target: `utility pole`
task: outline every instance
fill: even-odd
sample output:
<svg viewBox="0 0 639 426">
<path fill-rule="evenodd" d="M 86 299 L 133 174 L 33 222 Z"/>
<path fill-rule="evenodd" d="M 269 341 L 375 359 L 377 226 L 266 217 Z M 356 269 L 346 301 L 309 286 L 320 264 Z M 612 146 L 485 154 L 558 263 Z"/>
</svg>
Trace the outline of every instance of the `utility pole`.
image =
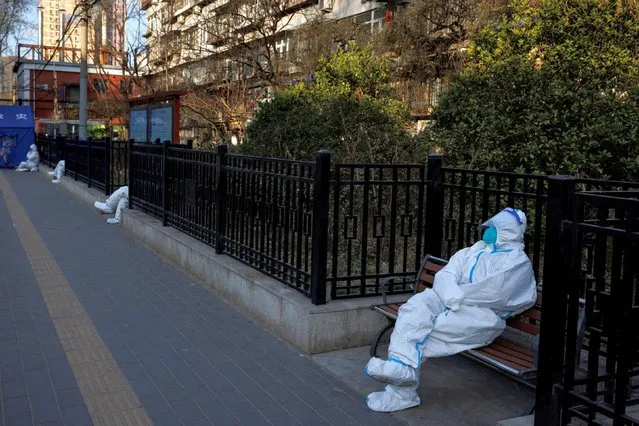
<svg viewBox="0 0 639 426">
<path fill-rule="evenodd" d="M 80 76 L 80 88 L 79 125 L 79 140 L 87 140 L 87 128 L 88 80 L 87 52 L 88 48 L 88 9 L 86 0 L 81 0 L 80 39 L 81 37 L 81 53 Z"/>
</svg>

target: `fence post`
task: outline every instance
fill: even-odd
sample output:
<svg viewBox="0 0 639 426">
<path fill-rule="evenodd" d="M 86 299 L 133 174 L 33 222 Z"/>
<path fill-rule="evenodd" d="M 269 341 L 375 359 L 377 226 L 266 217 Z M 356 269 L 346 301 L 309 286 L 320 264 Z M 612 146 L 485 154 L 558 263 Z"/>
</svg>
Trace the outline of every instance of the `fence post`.
<svg viewBox="0 0 639 426">
<path fill-rule="evenodd" d="M 216 244 L 215 246 L 217 254 L 222 254 L 224 251 L 225 214 L 226 194 L 226 183 L 227 179 L 226 160 L 226 156 L 228 151 L 228 147 L 225 143 L 218 146 L 217 153 L 217 160 L 216 171 L 217 177 L 216 181 L 215 202 L 215 232 Z"/>
<path fill-rule="evenodd" d="M 563 231 L 563 221 L 571 217 L 575 180 L 567 176 L 554 176 L 549 178 L 544 251 L 544 263 L 542 293 L 543 302 L 541 315 L 538 371 L 536 393 L 535 426 L 559 425 L 560 419 L 560 405 L 559 396 L 555 392 L 554 385 L 560 382 L 563 374 L 564 354 L 566 341 L 567 287 L 570 277 L 569 261 L 571 246 L 570 234 Z"/>
<path fill-rule="evenodd" d="M 162 161 L 161 165 L 162 169 L 162 222 L 163 226 L 167 226 L 168 188 L 168 184 L 167 159 L 167 154 L 169 143 L 168 141 L 164 141 L 162 145 Z"/>
<path fill-rule="evenodd" d="M 111 151 L 112 147 L 111 142 L 111 138 L 106 136 L 105 141 L 105 163 L 104 161 L 105 169 L 105 194 L 108 195 L 112 192 L 112 187 L 111 183 L 112 181 L 111 176 L 112 178 L 111 161 Z"/>
<path fill-rule="evenodd" d="M 188 139 L 186 142 L 187 147 L 188 149 L 192 149 L 193 147 L 193 141 L 192 139 Z"/>
<path fill-rule="evenodd" d="M 326 303 L 327 289 L 327 263 L 329 212 L 330 178 L 331 156 L 330 152 L 323 150 L 317 152 L 315 161 L 314 180 L 313 203 L 313 226 L 311 276 L 311 300 L 314 305 L 321 305 Z"/>
<path fill-rule="evenodd" d="M 133 152 L 135 140 L 130 138 L 128 141 L 128 162 L 127 179 L 127 183 L 129 195 L 129 204 L 128 208 L 132 210 L 134 208 L 133 203 L 134 176 L 133 171 L 134 170 L 133 165 Z"/>
<path fill-rule="evenodd" d="M 90 137 L 88 138 L 87 139 L 87 161 L 86 165 L 87 169 L 87 187 L 91 189 L 91 171 L 90 173 L 91 167 L 91 148 L 92 138 Z"/>
<path fill-rule="evenodd" d="M 57 151 L 57 160 L 58 162 L 62 160 L 66 161 L 65 162 L 65 170 L 64 175 L 68 175 L 67 171 L 69 166 L 67 163 L 66 158 L 66 145 L 64 137 L 60 135 L 58 135 L 55 140 Z"/>
<path fill-rule="evenodd" d="M 426 179 L 427 177 L 427 184 L 425 214 L 425 237 L 424 246 L 425 254 L 441 257 L 442 253 L 442 247 L 444 220 L 444 198 L 443 175 L 443 157 L 438 154 L 430 154 L 428 158 Z"/>
</svg>

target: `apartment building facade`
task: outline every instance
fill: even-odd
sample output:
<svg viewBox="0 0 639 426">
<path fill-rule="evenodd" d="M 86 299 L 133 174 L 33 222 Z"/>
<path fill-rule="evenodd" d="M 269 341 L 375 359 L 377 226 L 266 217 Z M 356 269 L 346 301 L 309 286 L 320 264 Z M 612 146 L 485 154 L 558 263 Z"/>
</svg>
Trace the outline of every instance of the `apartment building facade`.
<svg viewBox="0 0 639 426">
<path fill-rule="evenodd" d="M 145 62 L 148 67 L 148 79 L 156 90 L 182 90 L 201 91 L 203 87 L 211 96 L 209 100 L 203 97 L 190 107 L 195 116 L 207 116 L 207 120 L 199 120 L 205 127 L 214 121 L 231 140 L 242 139 L 242 133 L 260 102 L 271 95 L 274 88 L 288 85 L 311 76 L 317 63 L 317 56 L 327 52 L 326 43 L 333 43 L 333 48 L 347 41 L 342 34 L 332 33 L 338 25 L 356 27 L 359 34 L 371 39 L 410 6 L 409 2 L 401 0 L 372 1 L 368 0 L 141 0 L 141 8 L 147 15 L 146 43 L 147 47 Z M 417 130 L 425 126 L 446 83 L 438 78 L 427 81 L 398 80 L 394 85 L 398 96 L 408 104 Z M 183 121 L 182 129 L 195 129 L 199 124 Z M 189 131 L 183 132 L 183 136 L 198 139 L 198 135 Z M 316 48 L 323 42 L 322 49 Z"/>
<path fill-rule="evenodd" d="M 13 67 L 17 57 L 15 56 L 4 56 L 0 58 L 0 105 L 9 105 L 13 104 L 14 93 L 13 72 Z"/>
<path fill-rule="evenodd" d="M 58 58 L 68 62 L 79 62 L 79 53 L 81 45 L 79 18 L 81 11 L 79 0 L 38 0 L 38 46 L 63 48 L 70 56 L 66 58 Z M 94 5 L 89 12 L 88 45 L 88 50 L 97 56 L 101 55 L 105 58 L 124 51 L 125 45 L 125 0 L 101 0 Z M 106 55 L 106 51 L 112 53 L 112 55 Z"/>
<path fill-rule="evenodd" d="M 274 72 L 273 68 L 277 59 L 281 60 L 298 48 L 291 34 L 312 20 L 336 20 L 352 18 L 376 31 L 388 20 L 388 11 L 393 5 L 393 1 L 341 0 L 255 0 L 249 1 L 217 0 L 142 0 L 141 7 L 147 14 L 147 30 L 145 36 L 147 40 L 149 71 L 151 78 L 156 78 L 168 88 L 183 84 L 199 85 L 254 77 L 266 71 Z M 286 70 L 295 75 L 295 68 Z"/>
</svg>

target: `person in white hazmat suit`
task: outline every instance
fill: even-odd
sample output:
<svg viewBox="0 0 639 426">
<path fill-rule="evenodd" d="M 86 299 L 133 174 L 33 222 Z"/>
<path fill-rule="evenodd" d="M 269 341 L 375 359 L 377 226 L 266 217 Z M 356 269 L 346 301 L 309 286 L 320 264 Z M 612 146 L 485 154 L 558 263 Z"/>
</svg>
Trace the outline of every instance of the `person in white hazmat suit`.
<svg viewBox="0 0 639 426">
<path fill-rule="evenodd" d="M 522 312 L 535 304 L 537 291 L 531 262 L 524 252 L 524 236 L 527 220 L 523 211 L 507 208 L 480 226 L 483 236 L 482 240 L 454 254 L 447 265 L 435 275 L 433 288 L 413 296 L 398 310 L 398 317 L 391 337 L 387 360 L 372 357 L 364 369 L 369 376 L 388 384 L 383 391 L 371 393 L 365 400 L 372 411 L 387 412 L 398 411 L 419 405 L 421 401 L 417 393 L 420 367 L 423 358 L 442 357 L 490 344 L 505 328 L 507 318 Z"/>
<path fill-rule="evenodd" d="M 31 144 L 28 152 L 26 157 L 26 161 L 21 162 L 16 170 L 21 172 L 28 171 L 36 172 L 39 171 L 39 163 L 40 159 L 36 144 Z"/>
<path fill-rule="evenodd" d="M 107 219 L 107 223 L 112 224 L 119 224 L 121 219 L 121 210 L 128 207 L 128 186 L 123 186 L 111 194 L 105 203 L 97 201 L 93 205 L 104 214 L 111 214 L 115 212 L 115 217 Z"/>
<path fill-rule="evenodd" d="M 51 182 L 55 184 L 60 183 L 61 179 L 61 178 L 64 174 L 65 168 L 65 162 L 64 160 L 60 160 L 57 164 L 53 171 L 49 171 L 48 174 L 55 177 Z"/>
</svg>

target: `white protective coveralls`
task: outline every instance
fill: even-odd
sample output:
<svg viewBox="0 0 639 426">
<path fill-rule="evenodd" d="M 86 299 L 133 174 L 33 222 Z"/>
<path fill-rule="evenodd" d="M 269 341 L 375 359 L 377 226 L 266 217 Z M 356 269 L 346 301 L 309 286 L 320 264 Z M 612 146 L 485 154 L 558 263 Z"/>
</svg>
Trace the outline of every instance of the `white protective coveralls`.
<svg viewBox="0 0 639 426">
<path fill-rule="evenodd" d="M 40 169 L 38 169 L 40 159 L 39 157 L 39 153 L 35 144 L 32 144 L 28 153 L 27 152 L 26 161 L 21 162 L 16 170 L 21 172 L 26 171 L 31 171 L 36 172 Z"/>
<path fill-rule="evenodd" d="M 48 174 L 55 177 L 51 182 L 56 184 L 61 182 L 61 178 L 64 174 L 65 168 L 65 162 L 64 160 L 60 160 L 53 171 L 49 171 Z"/>
<path fill-rule="evenodd" d="M 107 219 L 107 223 L 112 224 L 119 224 L 121 219 L 121 210 L 128 207 L 128 186 L 123 186 L 111 194 L 104 204 L 96 200 L 94 206 L 103 213 L 110 214 L 115 212 L 114 218 Z"/>
<path fill-rule="evenodd" d="M 534 305 L 536 298 L 536 284 L 531 263 L 524 251 L 523 241 L 526 225 L 526 215 L 519 210 L 507 208 L 480 226 L 482 230 L 494 226 L 497 232 L 496 243 L 488 244 L 482 240 L 454 254 L 447 265 L 435 275 L 433 288 L 413 296 L 400 308 L 388 351 L 388 361 L 373 357 L 366 366 L 366 373 L 376 379 L 388 384 L 384 391 L 372 393 L 366 399 L 368 407 L 373 411 L 389 412 L 401 410 L 419 405 L 421 401 L 417 392 L 420 366 L 422 358 L 439 357 L 451 355 L 470 349 L 488 345 L 504 331 L 507 317 L 520 313 Z"/>
</svg>

